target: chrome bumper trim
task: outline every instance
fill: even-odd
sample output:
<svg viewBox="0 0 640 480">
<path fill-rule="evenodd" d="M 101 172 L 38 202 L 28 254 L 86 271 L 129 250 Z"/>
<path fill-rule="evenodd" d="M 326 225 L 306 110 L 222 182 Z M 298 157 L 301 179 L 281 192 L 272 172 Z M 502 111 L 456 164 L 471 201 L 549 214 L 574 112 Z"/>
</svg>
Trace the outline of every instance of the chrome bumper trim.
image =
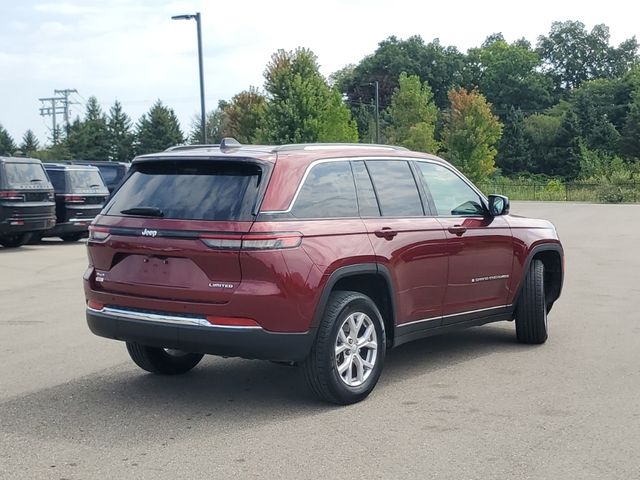
<svg viewBox="0 0 640 480">
<path fill-rule="evenodd" d="M 261 329 L 261 326 L 241 326 L 219 325 L 213 324 L 203 317 L 186 317 L 174 316 L 167 314 L 158 314 L 142 312 L 138 312 L 119 308 L 109 307 L 104 307 L 99 310 L 87 306 L 87 310 L 96 313 L 134 320 L 161 323 L 184 326 L 197 326 L 211 328 L 243 330 L 252 329 Z"/>
</svg>

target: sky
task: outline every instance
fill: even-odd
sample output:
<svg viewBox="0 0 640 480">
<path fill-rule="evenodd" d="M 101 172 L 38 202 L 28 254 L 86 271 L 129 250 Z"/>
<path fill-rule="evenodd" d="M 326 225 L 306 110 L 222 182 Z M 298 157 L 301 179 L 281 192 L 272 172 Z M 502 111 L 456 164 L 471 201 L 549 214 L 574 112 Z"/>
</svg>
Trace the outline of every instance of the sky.
<svg viewBox="0 0 640 480">
<path fill-rule="evenodd" d="M 480 45 L 489 34 L 501 32 L 509 42 L 524 37 L 535 45 L 538 35 L 548 34 L 552 21 L 581 20 L 589 29 L 601 22 L 610 28 L 612 45 L 634 36 L 640 38 L 640 4 L 628 1 L 610 0 L 605 3 L 586 0 L 486 1 L 340 0 L 306 1 L 270 0 L 201 1 L 133 0 L 20 0 L 0 0 L 0 122 L 19 144 L 26 129 L 33 129 L 42 144 L 49 142 L 51 117 L 40 117 L 41 98 L 54 96 L 54 89 L 76 89 L 79 94 L 73 94 L 72 117 L 83 114 L 87 98 L 95 95 L 105 112 L 117 99 L 135 123 L 159 98 L 176 111 L 183 131 L 188 131 L 199 110 L 199 92 L 196 25 L 194 21 L 173 21 L 170 16 L 199 12 L 202 16 L 206 110 L 250 86 L 262 87 L 264 69 L 272 53 L 281 48 L 289 50 L 301 46 L 310 48 L 318 57 L 322 73 L 327 76 L 350 63 L 356 63 L 374 51 L 380 41 L 392 35 L 403 38 L 418 34 L 427 42 L 439 37 L 442 45 L 453 45 L 462 51 Z"/>
</svg>

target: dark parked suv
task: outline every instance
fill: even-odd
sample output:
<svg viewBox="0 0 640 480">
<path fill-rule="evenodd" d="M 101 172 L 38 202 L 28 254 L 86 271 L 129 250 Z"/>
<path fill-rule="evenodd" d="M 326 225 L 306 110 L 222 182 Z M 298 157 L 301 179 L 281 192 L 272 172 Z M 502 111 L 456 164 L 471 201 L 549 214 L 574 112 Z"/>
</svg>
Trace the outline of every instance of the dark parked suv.
<svg viewBox="0 0 640 480">
<path fill-rule="evenodd" d="M 56 209 L 57 221 L 55 227 L 44 234 L 44 236 L 57 236 L 66 241 L 76 241 L 87 235 L 89 225 L 101 210 L 108 197 L 109 192 L 104 183 L 98 168 L 92 166 L 74 165 L 58 163 L 44 163 L 45 168 L 55 189 Z"/>
<path fill-rule="evenodd" d="M 27 158 L 0 157 L 0 245 L 7 247 L 17 247 L 27 242 L 33 234 L 38 235 L 55 225 L 55 214 L 54 191 L 40 160 Z"/>
<path fill-rule="evenodd" d="M 105 184 L 111 194 L 116 188 L 117 188 L 127 174 L 129 168 L 129 164 L 122 162 L 100 161 L 73 161 L 72 163 L 76 165 L 90 165 L 98 168 Z"/>
<path fill-rule="evenodd" d="M 486 197 L 447 162 L 437 157 L 392 147 L 365 145 L 296 145 L 251 148 L 226 139 L 218 148 L 167 151 L 135 158 L 130 175 L 91 225 L 88 246 L 90 264 L 84 275 L 88 326 L 96 335 L 124 341 L 134 362 L 147 371 L 173 375 L 191 370 L 206 353 L 301 364 L 311 389 L 324 400 L 341 404 L 355 403 L 370 394 L 381 374 L 387 349 L 421 337 L 496 321 L 515 320 L 517 339 L 524 343 L 543 343 L 547 337 L 547 314 L 560 294 L 563 278 L 563 251 L 554 226 L 549 221 L 510 216 L 508 199 L 499 195 Z"/>
</svg>

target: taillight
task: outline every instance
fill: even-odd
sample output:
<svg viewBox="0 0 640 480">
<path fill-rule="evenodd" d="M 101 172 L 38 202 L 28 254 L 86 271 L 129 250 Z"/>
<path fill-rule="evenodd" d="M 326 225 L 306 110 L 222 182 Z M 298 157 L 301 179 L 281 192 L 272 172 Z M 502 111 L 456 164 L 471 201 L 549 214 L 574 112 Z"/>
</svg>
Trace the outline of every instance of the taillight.
<svg viewBox="0 0 640 480">
<path fill-rule="evenodd" d="M 89 241 L 104 242 L 110 235 L 110 229 L 106 227 L 89 225 L 89 230 L 89 238 L 88 236 Z"/>
<path fill-rule="evenodd" d="M 294 248 L 300 245 L 303 236 L 297 232 L 288 232 L 286 233 L 279 233 L 260 235 L 244 235 L 242 241 L 242 250 L 260 250 L 281 249 Z"/>
<path fill-rule="evenodd" d="M 269 250 L 294 248 L 300 245 L 302 240 L 302 234 L 298 232 L 283 232 L 281 233 L 253 234 L 239 235 L 212 235 L 206 234 L 200 236 L 201 241 L 210 248 L 222 250 Z"/>
<path fill-rule="evenodd" d="M 24 201 L 25 199 L 25 195 L 16 191 L 0 191 L 0 200 L 19 201 Z"/>
<path fill-rule="evenodd" d="M 201 241 L 206 245 L 212 249 L 229 250 L 239 250 L 242 245 L 242 235 L 210 235 L 206 234 L 200 236 Z"/>
<path fill-rule="evenodd" d="M 93 300 L 88 300 L 87 305 L 88 308 L 99 311 L 103 310 L 104 306 L 102 303 L 97 302 Z"/>
<path fill-rule="evenodd" d="M 205 318 L 213 325 L 223 327 L 241 327 L 260 328 L 260 325 L 254 320 L 249 318 L 237 317 L 224 317 L 209 315 Z"/>
<path fill-rule="evenodd" d="M 63 196 L 65 203 L 72 203 L 74 204 L 85 203 L 85 197 L 77 195 L 65 194 Z"/>
</svg>

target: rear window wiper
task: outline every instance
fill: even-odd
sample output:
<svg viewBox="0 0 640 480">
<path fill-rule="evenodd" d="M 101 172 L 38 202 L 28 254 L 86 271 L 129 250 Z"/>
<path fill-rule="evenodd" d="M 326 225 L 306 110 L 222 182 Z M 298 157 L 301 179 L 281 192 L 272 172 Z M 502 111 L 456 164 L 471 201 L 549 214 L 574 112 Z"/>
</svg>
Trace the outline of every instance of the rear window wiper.
<svg viewBox="0 0 640 480">
<path fill-rule="evenodd" d="M 31 179 L 30 182 L 41 182 L 44 180 L 37 178 L 33 178 L 35 179 Z"/>
<path fill-rule="evenodd" d="M 101 185 L 99 184 L 93 184 L 88 187 L 91 188 L 101 187 Z"/>
<path fill-rule="evenodd" d="M 121 214 L 130 215 L 148 216 L 159 217 L 163 217 L 164 215 L 163 211 L 156 207 L 149 207 L 142 206 L 138 207 L 135 207 L 119 211 Z"/>
</svg>

